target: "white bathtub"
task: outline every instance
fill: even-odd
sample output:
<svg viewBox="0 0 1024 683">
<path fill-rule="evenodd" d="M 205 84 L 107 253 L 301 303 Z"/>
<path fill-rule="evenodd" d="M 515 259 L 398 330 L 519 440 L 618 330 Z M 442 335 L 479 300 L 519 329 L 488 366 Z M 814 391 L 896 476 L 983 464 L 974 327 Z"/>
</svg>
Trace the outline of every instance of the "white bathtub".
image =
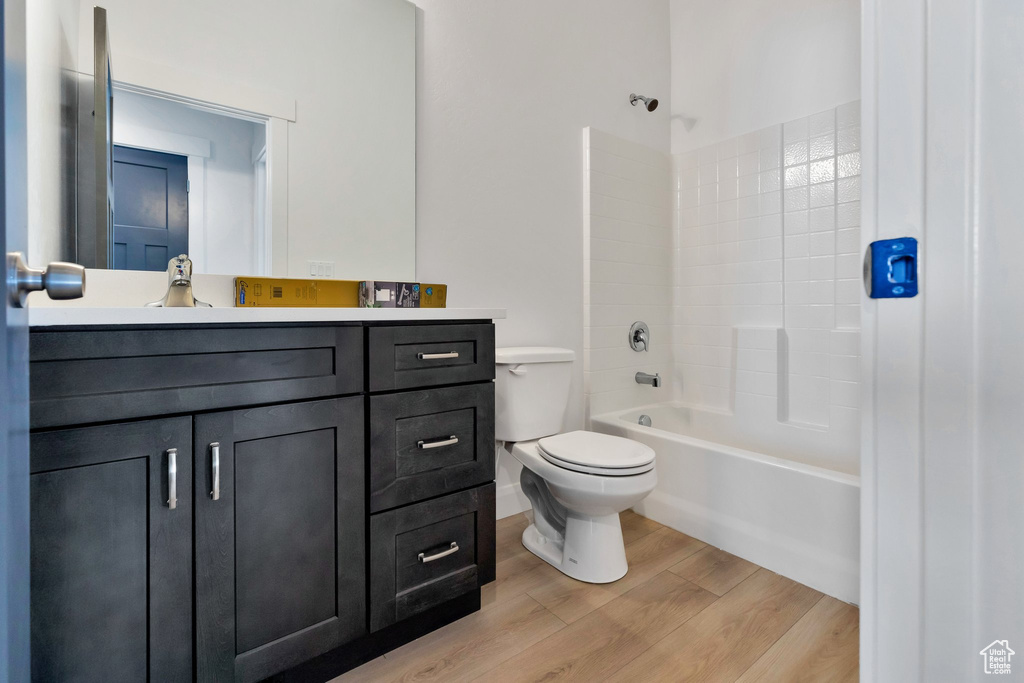
<svg viewBox="0 0 1024 683">
<path fill-rule="evenodd" d="M 687 407 L 671 404 L 662 404 L 592 417 L 592 430 L 635 439 L 652 447 L 656 453 L 657 486 L 651 495 L 635 508 L 640 514 L 839 599 L 857 604 L 859 575 L 859 477 L 688 435 L 688 425 L 693 423 Z M 636 422 L 642 413 L 652 417 L 653 427 L 643 427 Z"/>
</svg>

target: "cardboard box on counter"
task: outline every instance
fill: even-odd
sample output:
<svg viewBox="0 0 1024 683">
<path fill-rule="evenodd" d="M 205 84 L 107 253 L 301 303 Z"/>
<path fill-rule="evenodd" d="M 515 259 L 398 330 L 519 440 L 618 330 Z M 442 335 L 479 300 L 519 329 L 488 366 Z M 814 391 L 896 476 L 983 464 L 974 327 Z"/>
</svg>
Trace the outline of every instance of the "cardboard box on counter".
<svg viewBox="0 0 1024 683">
<path fill-rule="evenodd" d="M 364 281 L 359 283 L 359 305 L 363 307 L 386 308 L 420 308 L 420 283 L 382 281 Z"/>
<path fill-rule="evenodd" d="M 363 281 L 359 283 L 359 307 L 385 308 L 395 308 L 395 282 L 391 281 Z"/>
<path fill-rule="evenodd" d="M 359 282 L 353 281 L 317 279 L 313 280 L 257 277 L 235 278 L 235 307 L 359 307 Z"/>
<path fill-rule="evenodd" d="M 420 308 L 420 283 L 404 283 L 396 282 L 396 308 Z"/>
<path fill-rule="evenodd" d="M 447 286 L 443 284 L 436 284 L 420 283 L 420 295 L 419 304 L 421 308 L 446 308 Z"/>
<path fill-rule="evenodd" d="M 317 279 L 299 279 L 256 277 L 237 277 L 235 281 L 235 307 L 372 307 L 395 308 L 446 308 L 447 285 L 384 281 L 356 281 Z"/>
</svg>

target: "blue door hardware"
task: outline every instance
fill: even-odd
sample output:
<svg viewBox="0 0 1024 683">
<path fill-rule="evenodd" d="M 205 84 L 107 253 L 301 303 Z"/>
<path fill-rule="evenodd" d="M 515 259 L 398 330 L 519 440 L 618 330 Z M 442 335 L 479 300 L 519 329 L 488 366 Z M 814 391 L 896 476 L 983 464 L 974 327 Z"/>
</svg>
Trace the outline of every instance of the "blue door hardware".
<svg viewBox="0 0 1024 683">
<path fill-rule="evenodd" d="M 907 298 L 916 296 L 918 292 L 917 264 L 918 244 L 915 238 L 906 237 L 902 238 L 875 241 L 870 244 L 865 264 L 865 282 L 868 296 L 872 298 Z"/>
</svg>

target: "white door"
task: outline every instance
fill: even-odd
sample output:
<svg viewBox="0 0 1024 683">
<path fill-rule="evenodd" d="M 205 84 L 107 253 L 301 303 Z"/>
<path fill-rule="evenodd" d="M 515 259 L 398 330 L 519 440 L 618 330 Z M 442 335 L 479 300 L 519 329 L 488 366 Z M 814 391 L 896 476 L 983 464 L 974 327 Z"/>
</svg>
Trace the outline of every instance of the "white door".
<svg viewBox="0 0 1024 683">
<path fill-rule="evenodd" d="M 29 291 L 45 290 L 51 298 L 66 299 L 82 297 L 86 275 L 79 265 L 52 262 L 43 270 L 31 270 L 22 259 L 27 247 L 28 206 L 27 157 L 26 112 L 26 0 L 0 0 L 0 33 L 3 43 L 0 94 L 2 137 L 0 141 L 0 279 L 3 301 L 0 307 L 0 683 L 30 681 L 29 434 L 29 339 L 25 300 Z"/>
<path fill-rule="evenodd" d="M 0 323 L 0 482 L 0 681 L 29 681 L 29 519 L 28 416 L 28 334 L 25 309 L 13 307 L 4 287 Z M 0 193 L 3 199 L 0 214 L 0 256 L 9 252 L 24 252 L 27 244 L 27 224 L 25 66 L 25 0 L 0 0 L 0 30 L 3 36 L 2 88 L 0 94 L 2 109 L 3 138 L 0 144 Z M 7 282 L 8 268 L 5 258 L 0 260 L 0 276 Z"/>
<path fill-rule="evenodd" d="M 1024 680 L 1024 261 L 1024 4 L 1018 0 L 865 0 L 863 18 L 863 246 L 876 239 L 910 236 L 920 240 L 920 295 L 912 299 L 864 300 L 863 335 L 864 427 L 862 437 L 862 543 L 861 668 L 863 681 L 982 681 L 1002 665 L 1012 669 L 1002 680 Z M 994 643 L 990 658 L 981 651 Z"/>
</svg>

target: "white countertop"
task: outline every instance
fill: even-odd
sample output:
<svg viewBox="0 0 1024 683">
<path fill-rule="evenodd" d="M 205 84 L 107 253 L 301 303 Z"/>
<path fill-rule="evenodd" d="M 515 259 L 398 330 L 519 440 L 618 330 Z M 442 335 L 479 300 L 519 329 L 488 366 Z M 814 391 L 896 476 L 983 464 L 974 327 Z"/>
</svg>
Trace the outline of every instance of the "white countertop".
<svg viewBox="0 0 1024 683">
<path fill-rule="evenodd" d="M 489 308 L 287 308 L 257 307 L 174 308 L 49 306 L 34 307 L 28 307 L 28 322 L 31 327 L 192 324 L 247 323 L 355 322 L 399 321 L 404 322 L 503 319 L 507 316 L 505 309 Z"/>
</svg>

